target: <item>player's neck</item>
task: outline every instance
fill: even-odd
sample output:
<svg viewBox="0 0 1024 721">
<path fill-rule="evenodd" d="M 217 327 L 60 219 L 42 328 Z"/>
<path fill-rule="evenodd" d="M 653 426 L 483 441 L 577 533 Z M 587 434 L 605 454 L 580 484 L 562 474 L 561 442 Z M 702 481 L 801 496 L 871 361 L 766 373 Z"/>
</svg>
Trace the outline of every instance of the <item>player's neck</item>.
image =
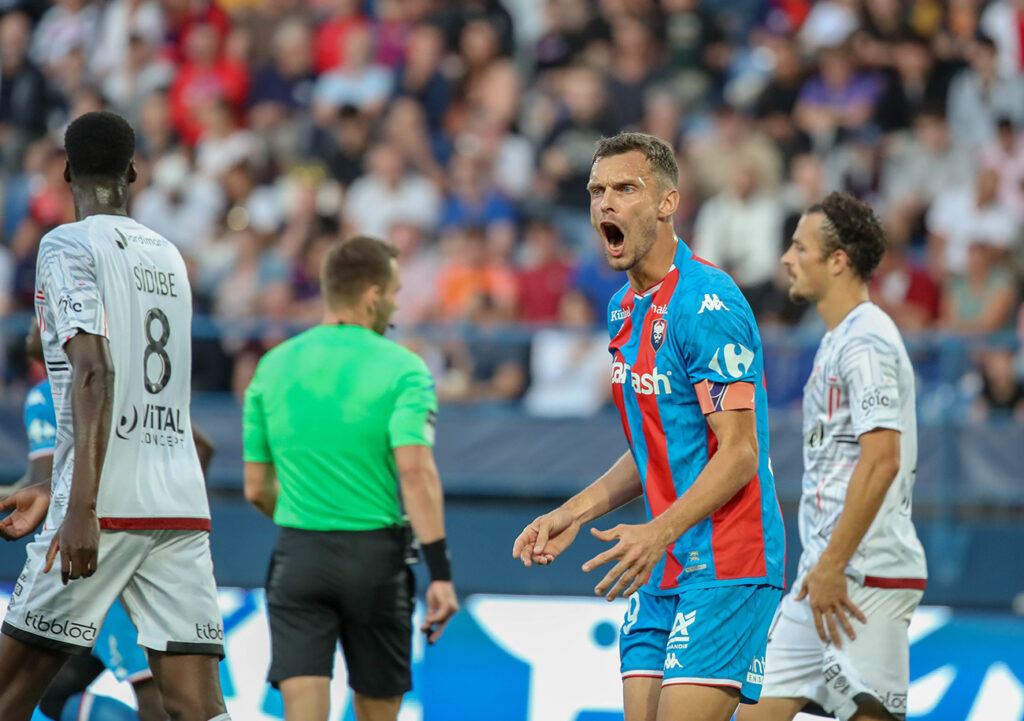
<svg viewBox="0 0 1024 721">
<path fill-rule="evenodd" d="M 72 187 L 76 219 L 80 221 L 92 215 L 114 215 L 127 216 L 128 194 L 126 188 L 122 188 L 115 184 L 90 184 L 86 186 Z"/>
<path fill-rule="evenodd" d="M 356 309 L 350 308 L 340 308 L 325 311 L 322 324 L 326 326 L 337 325 L 349 325 L 362 327 L 368 329 L 372 327 L 372 320 L 365 318 L 363 314 Z"/>
<path fill-rule="evenodd" d="M 868 287 L 865 283 L 858 281 L 834 283 L 827 294 L 817 303 L 817 308 L 826 325 L 828 331 L 832 331 L 860 304 L 869 301 Z"/>
<path fill-rule="evenodd" d="M 674 262 L 677 246 L 677 239 L 671 223 L 659 223 L 657 231 L 658 236 L 653 245 L 640 261 L 626 272 L 632 289 L 636 293 L 642 293 L 662 280 L 669 272 Z"/>
</svg>

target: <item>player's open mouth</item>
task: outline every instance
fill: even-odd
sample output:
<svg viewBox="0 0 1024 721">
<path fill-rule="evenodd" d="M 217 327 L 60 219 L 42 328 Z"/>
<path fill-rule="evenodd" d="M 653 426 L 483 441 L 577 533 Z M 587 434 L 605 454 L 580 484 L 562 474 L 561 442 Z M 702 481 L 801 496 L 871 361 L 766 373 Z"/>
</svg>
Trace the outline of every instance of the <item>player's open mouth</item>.
<svg viewBox="0 0 1024 721">
<path fill-rule="evenodd" d="M 606 220 L 601 222 L 599 226 L 606 243 L 608 254 L 614 257 L 618 257 L 622 255 L 624 248 L 624 232 L 615 222 Z"/>
</svg>

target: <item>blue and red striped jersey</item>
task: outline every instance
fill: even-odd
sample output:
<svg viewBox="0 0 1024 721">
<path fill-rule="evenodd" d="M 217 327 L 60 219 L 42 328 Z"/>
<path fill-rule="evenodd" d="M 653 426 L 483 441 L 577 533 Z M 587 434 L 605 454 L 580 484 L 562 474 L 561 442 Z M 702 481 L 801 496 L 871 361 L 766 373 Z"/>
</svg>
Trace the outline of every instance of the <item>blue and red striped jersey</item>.
<svg viewBox="0 0 1024 721">
<path fill-rule="evenodd" d="M 613 358 L 612 388 L 630 450 L 641 475 L 645 505 L 649 519 L 658 516 L 689 489 L 717 449 L 717 440 L 705 416 L 716 411 L 754 409 L 760 461 L 756 475 L 722 507 L 684 533 L 666 551 L 644 589 L 660 595 L 678 593 L 679 589 L 759 582 L 783 588 L 785 551 L 784 529 L 769 457 L 769 432 L 761 340 L 751 309 L 729 275 L 695 256 L 680 240 L 672 267 L 663 280 L 640 295 L 627 285 L 612 297 L 609 306 L 610 352 Z"/>
</svg>

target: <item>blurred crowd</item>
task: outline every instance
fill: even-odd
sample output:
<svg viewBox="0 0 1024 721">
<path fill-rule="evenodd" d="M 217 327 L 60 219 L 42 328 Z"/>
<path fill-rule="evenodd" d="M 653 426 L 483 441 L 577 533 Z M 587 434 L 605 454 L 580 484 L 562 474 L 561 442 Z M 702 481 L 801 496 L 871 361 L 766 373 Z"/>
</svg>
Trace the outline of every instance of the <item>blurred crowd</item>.
<svg viewBox="0 0 1024 721">
<path fill-rule="evenodd" d="M 1019 321 L 1024 215 L 1024 0 L 55 0 L 0 0 L 0 312 L 31 311 L 35 252 L 46 230 L 75 218 L 63 171 L 62 132 L 71 118 L 103 107 L 124 114 L 137 129 L 139 177 L 131 213 L 178 245 L 190 265 L 197 313 L 209 317 L 214 333 L 198 334 L 194 372 L 196 389 L 241 391 L 262 351 L 320 316 L 317 271 L 324 249 L 341 234 L 366 233 L 390 239 L 400 251 L 403 282 L 396 322 L 398 336 L 426 357 L 444 400 L 520 400 L 538 414 L 586 414 L 606 403 L 605 304 L 625 278 L 607 270 L 589 221 L 586 185 L 595 140 L 625 128 L 654 133 L 677 147 L 681 176 L 677 231 L 700 255 L 729 271 L 747 296 L 763 328 L 803 323 L 806 310 L 788 302 L 778 261 L 802 209 L 835 188 L 871 201 L 886 226 L 891 247 L 872 284 L 873 297 L 905 330 L 1014 335 Z M 966 377 L 979 410 L 1024 411 L 1016 351 L 1006 347 L 972 351 Z"/>
</svg>

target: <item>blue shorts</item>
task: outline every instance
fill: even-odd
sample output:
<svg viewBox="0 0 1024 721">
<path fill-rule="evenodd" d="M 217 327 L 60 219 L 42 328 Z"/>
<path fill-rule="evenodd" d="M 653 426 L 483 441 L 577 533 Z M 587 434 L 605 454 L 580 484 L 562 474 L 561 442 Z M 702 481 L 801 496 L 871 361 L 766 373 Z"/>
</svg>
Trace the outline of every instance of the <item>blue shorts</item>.
<svg viewBox="0 0 1024 721">
<path fill-rule="evenodd" d="M 97 637 L 93 652 L 114 675 L 120 681 L 127 681 L 133 683 L 152 677 L 145 652 L 138 644 L 138 635 L 136 629 L 119 600 L 115 600 L 107 614 L 103 625 Z"/>
<path fill-rule="evenodd" d="M 744 703 L 756 703 L 760 696 L 768 632 L 782 593 L 781 589 L 764 585 L 732 585 L 685 590 L 676 595 L 653 595 L 642 590 L 632 595 L 620 634 L 621 677 L 644 677 L 663 678 L 662 686 L 681 684 L 726 686 L 738 689 Z"/>
</svg>

